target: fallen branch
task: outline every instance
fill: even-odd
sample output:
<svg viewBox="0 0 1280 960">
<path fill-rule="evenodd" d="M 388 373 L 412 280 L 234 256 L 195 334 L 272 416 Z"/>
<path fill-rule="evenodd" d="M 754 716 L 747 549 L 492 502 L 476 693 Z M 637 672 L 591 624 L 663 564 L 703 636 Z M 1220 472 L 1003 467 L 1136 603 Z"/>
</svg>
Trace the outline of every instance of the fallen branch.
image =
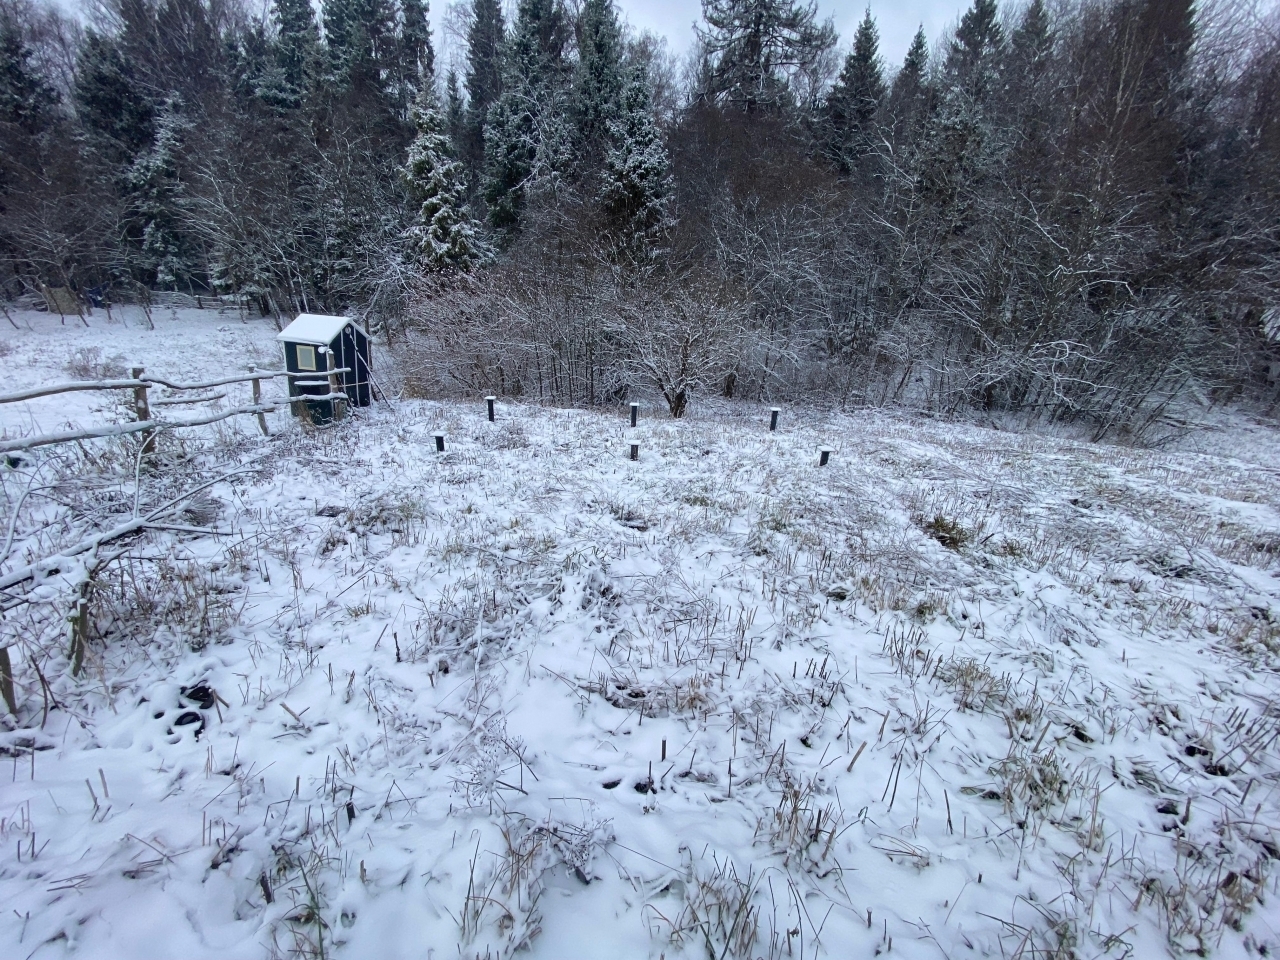
<svg viewBox="0 0 1280 960">
<path fill-rule="evenodd" d="M 183 493 L 142 517 L 136 517 L 117 526 L 80 541 L 55 555 L 18 569 L 0 578 L 0 590 L 6 590 L 28 580 L 39 580 L 50 575 L 68 561 L 76 557 L 95 550 L 104 543 L 137 533 L 150 526 L 185 500 L 210 487 L 238 475 L 253 472 L 256 468 L 249 467 L 222 475 Z"/>
</svg>

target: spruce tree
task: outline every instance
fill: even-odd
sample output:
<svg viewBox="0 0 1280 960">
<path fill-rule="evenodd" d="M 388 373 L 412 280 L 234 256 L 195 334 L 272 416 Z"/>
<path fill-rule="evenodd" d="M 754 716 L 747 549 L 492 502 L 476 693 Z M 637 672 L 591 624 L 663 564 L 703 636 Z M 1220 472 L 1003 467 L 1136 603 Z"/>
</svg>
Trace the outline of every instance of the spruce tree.
<svg viewBox="0 0 1280 960">
<path fill-rule="evenodd" d="M 390 0 L 322 0 L 322 10 L 325 38 L 329 55 L 330 80 L 339 87 L 360 88 L 362 93 L 387 94 L 388 79 L 393 86 L 398 72 L 399 50 L 396 11 Z"/>
<path fill-rule="evenodd" d="M 610 231 L 616 239 L 619 252 L 629 256 L 650 256 L 656 252 L 657 245 L 674 224 L 670 211 L 672 187 L 669 157 L 652 114 L 649 86 L 644 70 L 638 66 L 632 70 L 623 94 L 619 119 L 609 121 L 611 145 L 606 156 L 601 195 L 602 205 Z"/>
<path fill-rule="evenodd" d="M 335 77 L 345 73 L 346 65 L 355 44 L 360 12 L 361 0 L 322 0 L 321 7 L 325 42 L 329 55 L 331 69 Z"/>
<path fill-rule="evenodd" d="M 485 152 L 484 194 L 494 226 L 509 230 L 517 225 L 531 186 L 552 181 L 568 166 L 572 137 L 565 119 L 568 65 L 563 57 L 569 31 L 559 0 L 521 0 L 512 34 L 506 74 L 503 81 L 503 93 L 489 111 L 484 134 Z"/>
<path fill-rule="evenodd" d="M 314 79 L 319 49 L 319 32 L 310 0 L 273 0 L 273 14 L 277 29 L 276 60 L 283 74 L 285 93 L 296 103 L 301 103 Z"/>
<path fill-rule="evenodd" d="M 399 32 L 397 38 L 397 96 L 400 102 L 406 106 L 413 102 L 419 91 L 421 85 L 433 83 L 435 56 L 428 17 L 429 4 L 421 0 L 399 0 L 400 6 Z"/>
<path fill-rule="evenodd" d="M 301 100 L 301 90 L 287 81 L 285 69 L 281 62 L 279 45 L 268 33 L 267 23 L 259 20 L 233 41 L 228 43 L 226 73 L 232 92 L 243 106 L 256 99 L 274 110 L 285 111 L 299 107 Z"/>
<path fill-rule="evenodd" d="M 447 74 L 445 86 L 445 128 L 453 148 L 454 156 L 459 157 L 464 156 L 466 119 L 465 110 L 466 106 L 461 93 L 458 77 L 455 70 L 450 69 Z"/>
<path fill-rule="evenodd" d="M 1004 148 L 1001 129 L 994 122 L 1006 43 L 995 0 L 973 0 L 973 5 L 965 12 L 950 44 L 942 76 L 942 86 L 936 111 L 931 115 L 919 143 L 918 191 L 940 212 L 950 231 L 958 232 L 966 230 L 983 182 L 994 174 L 1001 164 L 999 154 Z"/>
<path fill-rule="evenodd" d="M 484 162 L 484 129 L 490 108 L 502 93 L 503 55 L 505 29 L 500 0 L 473 0 L 472 20 L 468 35 L 467 66 L 464 82 L 468 94 L 464 141 L 461 156 L 470 169 L 473 178 L 477 178 Z"/>
<path fill-rule="evenodd" d="M 484 128 L 484 151 L 483 196 L 487 204 L 490 224 L 501 230 L 511 230 L 517 226 L 523 206 L 526 185 L 532 174 L 536 158 L 536 123 L 531 107 L 523 98 L 507 90 L 490 108 Z"/>
<path fill-rule="evenodd" d="M 33 54 L 23 37 L 18 25 L 5 13 L 0 10 L 0 124 L 11 124 L 29 134 L 37 133 L 48 121 L 49 115 L 59 99 L 53 88 L 36 72 L 31 62 Z"/>
<path fill-rule="evenodd" d="M 1044 0 L 1034 0 L 1026 8 L 1012 37 L 1011 46 L 1012 60 L 1023 73 L 1028 73 L 1042 66 L 1050 50 L 1052 39 L 1048 13 Z"/>
<path fill-rule="evenodd" d="M 1043 81 L 1049 65 L 1053 41 L 1048 12 L 1044 0 L 1035 0 L 1025 8 L 1011 39 L 1005 70 L 1006 109 L 1009 115 L 1021 118 L 1026 133 L 1040 137 L 1048 120 L 1051 95 L 1043 89 Z"/>
<path fill-rule="evenodd" d="M 952 90 L 962 93 L 975 101 L 983 101 L 995 90 L 996 80 L 1005 46 L 1004 32 L 999 22 L 996 0 L 974 0 L 972 7 L 965 12 L 950 46 L 945 67 L 946 78 Z"/>
<path fill-rule="evenodd" d="M 572 33 L 561 0 L 520 0 L 511 38 L 511 47 L 508 65 L 515 81 L 533 87 L 554 87 L 563 81 L 568 69 L 565 52 Z"/>
<path fill-rule="evenodd" d="M 810 67 L 836 43 L 836 33 L 830 22 L 818 23 L 816 0 L 803 4 L 795 0 L 703 0 L 702 9 L 707 28 L 697 30 L 708 62 L 709 74 L 707 89 L 701 92 L 708 98 L 721 100 L 751 111 L 757 109 L 778 110 L 789 102 L 789 79 L 792 73 Z"/>
<path fill-rule="evenodd" d="M 923 87 L 926 82 L 928 65 L 928 50 L 927 39 L 921 24 L 906 55 L 901 69 L 895 77 L 893 89 L 895 96 L 900 92 L 910 96 Z"/>
<path fill-rule="evenodd" d="M 88 133 L 91 146 L 106 159 L 116 163 L 126 162 L 152 142 L 155 107 L 132 61 L 125 57 L 117 40 L 87 28 L 78 58 L 74 93 L 77 117 L 81 125 Z"/>
<path fill-rule="evenodd" d="M 829 156 L 839 169 L 848 173 L 872 147 L 875 133 L 875 121 L 877 112 L 886 92 L 882 64 L 878 51 L 879 35 L 869 7 L 856 32 L 853 48 L 846 58 L 841 74 L 826 98 L 824 113 L 824 146 Z"/>
<path fill-rule="evenodd" d="M 928 77 L 928 46 L 922 25 L 915 35 L 901 68 L 895 76 L 889 96 L 889 104 L 896 137 L 901 138 L 916 127 L 927 111 L 929 94 Z"/>
<path fill-rule="evenodd" d="M 409 195 L 416 208 L 414 219 L 405 236 L 414 260 L 423 270 L 434 273 L 466 269 L 482 257 L 483 247 L 466 209 L 465 171 L 462 165 L 453 159 L 443 119 L 432 88 L 424 86 L 413 109 L 413 118 L 417 133 L 411 144 L 402 174 Z"/>
<path fill-rule="evenodd" d="M 609 124 L 619 117 L 624 84 L 622 65 L 622 33 L 613 0 L 586 0 L 579 20 L 578 41 L 578 59 L 575 72 L 573 107 L 579 158 L 585 165 L 592 165 L 597 158 L 609 133 Z"/>
<path fill-rule="evenodd" d="M 161 105 L 156 117 L 154 142 L 135 159 L 127 174 L 131 205 L 139 248 L 137 264 L 150 281 L 160 287 L 174 289 L 189 281 L 195 271 L 195 261 L 190 243 L 181 228 L 182 210 L 185 188 L 179 176 L 178 157 L 183 137 L 191 125 L 182 115 L 180 103 L 171 97 Z"/>
</svg>

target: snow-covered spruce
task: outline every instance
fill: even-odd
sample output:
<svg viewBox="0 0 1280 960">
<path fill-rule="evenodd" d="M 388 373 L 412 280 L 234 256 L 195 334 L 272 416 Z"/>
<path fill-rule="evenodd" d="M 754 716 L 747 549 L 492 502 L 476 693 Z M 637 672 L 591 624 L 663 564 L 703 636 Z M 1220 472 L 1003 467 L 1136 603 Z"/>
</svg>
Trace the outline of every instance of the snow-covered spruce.
<svg viewBox="0 0 1280 960">
<path fill-rule="evenodd" d="M 416 216 L 405 235 L 414 260 L 427 272 L 466 269 L 482 258 L 484 248 L 466 208 L 465 174 L 462 164 L 453 159 L 451 146 L 434 92 L 425 86 L 414 105 L 413 116 L 417 134 L 410 147 L 403 175 L 409 195 L 417 210 Z"/>
<path fill-rule="evenodd" d="M 675 223 L 671 210 L 672 181 L 668 155 L 651 112 L 648 80 L 642 68 L 637 67 L 632 70 L 623 93 L 619 118 L 608 122 L 611 144 L 606 156 L 601 197 L 609 226 L 625 250 L 653 254 L 658 244 Z"/>
</svg>

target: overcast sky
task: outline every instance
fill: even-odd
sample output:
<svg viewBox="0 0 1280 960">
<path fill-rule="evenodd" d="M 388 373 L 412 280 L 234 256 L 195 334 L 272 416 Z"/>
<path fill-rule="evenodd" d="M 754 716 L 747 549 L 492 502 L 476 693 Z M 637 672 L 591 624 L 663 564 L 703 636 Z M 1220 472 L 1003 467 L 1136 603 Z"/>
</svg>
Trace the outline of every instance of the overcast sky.
<svg viewBox="0 0 1280 960">
<path fill-rule="evenodd" d="M 842 49 L 850 46 L 857 25 L 869 4 L 880 31 L 882 55 L 892 70 L 899 66 L 917 29 L 923 25 L 931 47 L 945 29 L 954 24 L 972 0 L 869 0 L 824 0 L 818 0 L 821 17 L 834 17 Z M 626 19 L 639 31 L 648 30 L 667 38 L 672 52 L 682 56 L 691 46 L 694 39 L 694 24 L 701 16 L 701 0 L 614 0 Z M 448 0 L 430 0 L 431 16 L 438 51 L 450 45 L 442 24 Z M 504 6 L 513 7 L 514 3 L 509 0 Z"/>
<path fill-rule="evenodd" d="M 820 16 L 834 16 L 842 47 L 850 44 L 857 25 L 869 5 L 880 30 L 882 55 L 890 64 L 899 65 L 918 27 L 922 24 L 931 45 L 945 28 L 954 23 L 969 4 L 966 0 L 895 0 L 863 0 L 819 0 Z M 693 43 L 693 23 L 700 18 L 701 0 L 615 0 L 633 26 L 640 30 L 647 29 L 667 37 L 673 51 L 683 53 Z"/>
</svg>

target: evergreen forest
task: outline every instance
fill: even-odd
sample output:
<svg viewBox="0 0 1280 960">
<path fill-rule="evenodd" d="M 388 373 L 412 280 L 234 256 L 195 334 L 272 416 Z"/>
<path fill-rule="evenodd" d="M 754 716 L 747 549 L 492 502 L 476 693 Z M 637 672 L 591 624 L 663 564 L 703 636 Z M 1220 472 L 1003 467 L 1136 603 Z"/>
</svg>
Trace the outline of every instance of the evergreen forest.
<svg viewBox="0 0 1280 960">
<path fill-rule="evenodd" d="M 680 417 L 699 396 L 901 407 L 931 413 L 1071 424 L 1094 438 L 1152 435 L 1199 409 L 1231 403 L 1274 414 L 1280 395 L 1280 17 L 1273 6 L 1238 0 L 974 0 L 943 36 L 917 35 L 901 62 L 886 62 L 871 10 L 846 38 L 804 0 L 705 0 L 688 56 L 674 56 L 666 39 L 632 29 L 612 0 L 459 0 L 433 36 L 425 0 L 274 0 L 264 10 L 239 0 L 94 0 L 74 15 L 45 0 L 0 0 L 0 301 L 72 306 L 81 314 L 112 303 L 149 303 L 166 293 L 232 299 L 241 309 L 287 319 L 299 311 L 358 317 L 400 358 L 405 389 L 428 395 L 498 395 L 573 405 L 613 404 L 645 392 Z"/>
</svg>

